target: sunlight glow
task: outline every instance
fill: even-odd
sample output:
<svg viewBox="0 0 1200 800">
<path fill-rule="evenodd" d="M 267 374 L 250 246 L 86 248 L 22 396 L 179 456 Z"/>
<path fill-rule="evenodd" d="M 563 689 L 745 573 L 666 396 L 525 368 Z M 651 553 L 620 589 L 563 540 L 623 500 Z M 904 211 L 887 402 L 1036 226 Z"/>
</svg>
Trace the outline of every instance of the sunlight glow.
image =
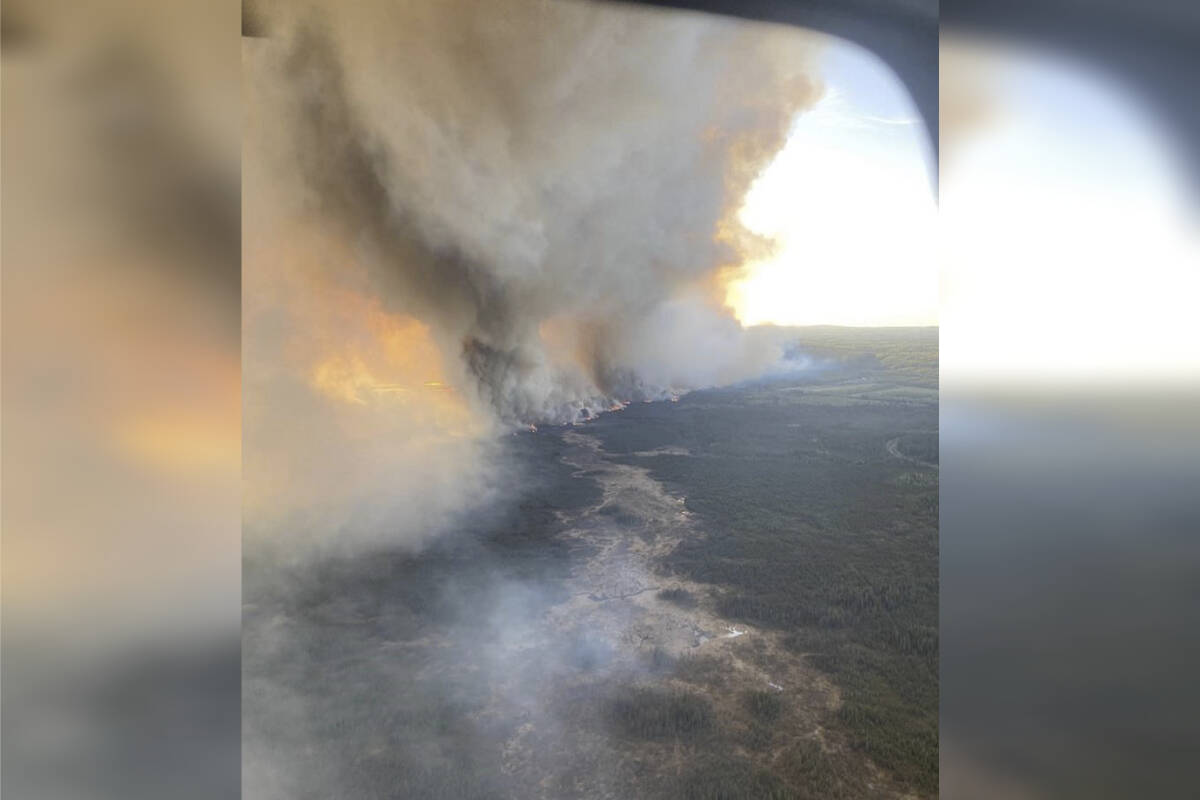
<svg viewBox="0 0 1200 800">
<path fill-rule="evenodd" d="M 776 242 L 773 256 L 745 265 L 744 273 L 726 286 L 726 301 L 742 324 L 885 326 L 889 325 L 937 325 L 938 269 L 935 245 L 936 212 L 923 129 L 896 78 L 867 53 L 854 51 L 840 56 L 828 69 L 830 88 L 814 108 L 798 116 L 785 146 L 748 192 L 739 218 L 747 228 Z M 872 85 L 864 92 L 861 86 L 842 91 L 836 73 L 850 61 L 858 79 Z"/>
</svg>

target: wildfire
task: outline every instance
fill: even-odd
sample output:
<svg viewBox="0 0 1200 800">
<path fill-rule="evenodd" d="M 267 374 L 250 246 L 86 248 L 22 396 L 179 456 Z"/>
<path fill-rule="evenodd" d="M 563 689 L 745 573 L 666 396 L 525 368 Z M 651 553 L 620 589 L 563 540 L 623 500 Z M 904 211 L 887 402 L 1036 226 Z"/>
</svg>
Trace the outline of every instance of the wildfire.
<svg viewBox="0 0 1200 800">
<path fill-rule="evenodd" d="M 415 317 L 385 308 L 378 296 L 371 291 L 352 255 L 325 242 L 312 249 L 324 256 L 319 259 L 288 249 L 290 268 L 271 271 L 276 282 L 270 295 L 282 299 L 292 317 L 291 334 L 283 346 L 292 367 L 298 370 L 314 393 L 336 404 L 342 414 L 403 414 L 405 419 L 422 424 L 430 435 L 470 436 L 480 432 L 484 423 L 469 409 L 469 404 L 448 379 L 444 359 L 428 325 Z M 386 428 L 388 423 L 382 419 L 372 424 Z"/>
<path fill-rule="evenodd" d="M 464 398 L 442 378 L 442 357 L 431 337 L 427 326 L 412 317 L 387 314 L 375 308 L 365 316 L 370 336 L 351 337 L 342 350 L 323 356 L 310 370 L 310 385 L 323 396 L 351 406 L 386 408 L 392 406 L 402 407 L 407 415 L 423 416 L 434 426 L 456 435 L 470 434 L 481 424 L 471 413 Z"/>
</svg>

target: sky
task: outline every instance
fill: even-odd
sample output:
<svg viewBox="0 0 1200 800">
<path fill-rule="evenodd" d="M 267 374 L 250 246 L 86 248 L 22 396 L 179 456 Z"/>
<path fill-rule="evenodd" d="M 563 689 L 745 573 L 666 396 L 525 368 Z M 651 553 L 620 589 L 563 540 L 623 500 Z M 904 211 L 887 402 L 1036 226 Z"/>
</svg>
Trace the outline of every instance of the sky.
<svg viewBox="0 0 1200 800">
<path fill-rule="evenodd" d="M 936 208 L 929 137 L 905 88 L 889 68 L 867 50 L 832 38 L 819 66 L 827 87 L 818 104 L 796 116 L 786 145 L 748 192 L 739 218 L 752 230 L 775 240 L 777 247 L 772 257 L 747 265 L 747 276 L 731 284 L 726 298 L 743 325 L 769 324 L 790 325 L 834 324 L 852 326 L 937 325 L 938 265 L 935 246 Z"/>
</svg>

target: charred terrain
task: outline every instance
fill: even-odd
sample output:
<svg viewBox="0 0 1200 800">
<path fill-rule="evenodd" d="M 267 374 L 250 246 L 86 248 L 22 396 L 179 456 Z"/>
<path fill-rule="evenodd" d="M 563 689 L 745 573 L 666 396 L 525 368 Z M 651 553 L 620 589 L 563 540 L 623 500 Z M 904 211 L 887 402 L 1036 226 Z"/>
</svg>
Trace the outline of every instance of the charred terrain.
<svg viewBox="0 0 1200 800">
<path fill-rule="evenodd" d="M 688 394 L 673 402 L 636 403 L 583 424 L 512 434 L 503 443 L 521 492 L 417 553 L 385 550 L 286 567 L 260 553 L 246 556 L 244 677 L 247 796 L 263 798 L 821 798 L 934 796 L 937 788 L 937 489 L 937 330 L 810 330 L 801 330 L 793 349 L 797 369 L 749 384 Z"/>
</svg>

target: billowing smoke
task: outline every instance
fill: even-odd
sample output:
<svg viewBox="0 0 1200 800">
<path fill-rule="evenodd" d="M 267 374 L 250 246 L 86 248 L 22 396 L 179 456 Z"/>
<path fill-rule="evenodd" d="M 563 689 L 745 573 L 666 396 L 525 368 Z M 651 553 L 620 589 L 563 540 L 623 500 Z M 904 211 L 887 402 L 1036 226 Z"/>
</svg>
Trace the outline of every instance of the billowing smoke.
<svg viewBox="0 0 1200 800">
<path fill-rule="evenodd" d="M 723 306 L 722 280 L 750 255 L 770 246 L 741 228 L 736 213 L 751 182 L 782 145 L 793 117 L 821 93 L 813 64 L 819 40 L 787 29 L 688 13 L 565 0 L 440 0 L 429 2 L 296 3 L 258 9 L 267 37 L 246 41 L 247 121 L 245 160 L 247 479 L 271 473 L 271 453 L 281 453 L 289 493 L 328 494 L 344 484 L 348 503 L 373 480 L 380 496 L 395 497 L 400 483 L 439 486 L 440 463 L 461 484 L 461 464 L 480 465 L 477 434 L 528 424 L 573 422 L 616 405 L 754 376 L 779 358 L 768 338 L 747 336 Z M 423 452 L 418 479 L 408 469 L 414 449 Z M 269 507 L 272 493 L 260 487 L 251 492 Z M 465 452 L 448 455 L 446 440 Z"/>
</svg>

